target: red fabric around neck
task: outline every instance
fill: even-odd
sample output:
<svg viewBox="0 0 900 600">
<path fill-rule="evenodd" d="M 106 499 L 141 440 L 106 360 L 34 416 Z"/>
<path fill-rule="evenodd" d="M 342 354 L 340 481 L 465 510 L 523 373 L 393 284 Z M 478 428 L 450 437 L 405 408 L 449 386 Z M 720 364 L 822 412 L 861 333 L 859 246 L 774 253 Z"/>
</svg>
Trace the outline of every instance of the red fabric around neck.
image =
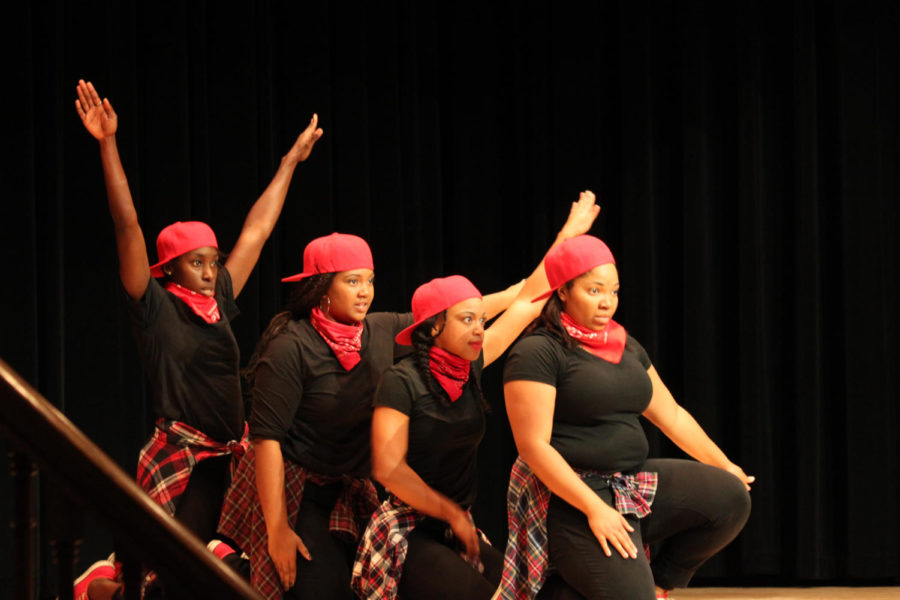
<svg viewBox="0 0 900 600">
<path fill-rule="evenodd" d="M 363 330 L 363 324 L 347 325 L 328 319 L 319 308 L 315 307 L 311 312 L 310 319 L 314 328 L 322 337 L 335 354 L 338 360 L 345 370 L 349 371 L 360 362 L 361 337 Z"/>
<path fill-rule="evenodd" d="M 602 359 L 615 364 L 620 362 L 625 348 L 627 333 L 624 327 L 611 319 L 604 330 L 596 331 L 586 328 L 576 322 L 566 313 L 562 311 L 561 316 L 562 325 L 566 332 L 587 350 Z"/>
<path fill-rule="evenodd" d="M 470 361 L 448 352 L 436 346 L 432 346 L 430 350 L 430 369 L 432 374 L 450 398 L 451 402 L 455 402 L 462 394 L 463 388 L 468 380 L 470 371 Z"/>
<path fill-rule="evenodd" d="M 173 282 L 169 281 L 164 284 L 165 289 L 186 303 L 194 312 L 208 323 L 212 324 L 218 322 L 221 317 L 218 309 L 218 305 L 214 297 L 203 295 L 183 287 Z"/>
</svg>

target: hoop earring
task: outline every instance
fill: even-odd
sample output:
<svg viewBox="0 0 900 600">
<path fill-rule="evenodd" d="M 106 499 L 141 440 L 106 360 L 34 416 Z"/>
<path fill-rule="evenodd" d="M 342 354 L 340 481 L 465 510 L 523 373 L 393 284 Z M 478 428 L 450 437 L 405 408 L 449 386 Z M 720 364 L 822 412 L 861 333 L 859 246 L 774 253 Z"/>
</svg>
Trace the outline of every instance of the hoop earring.
<svg viewBox="0 0 900 600">
<path fill-rule="evenodd" d="M 321 300 L 319 306 L 321 311 L 326 315 L 328 315 L 330 310 L 331 301 L 329 296 L 325 295 L 323 298 L 328 301 L 327 302 L 326 307 L 323 311 L 321 308 Z"/>
</svg>

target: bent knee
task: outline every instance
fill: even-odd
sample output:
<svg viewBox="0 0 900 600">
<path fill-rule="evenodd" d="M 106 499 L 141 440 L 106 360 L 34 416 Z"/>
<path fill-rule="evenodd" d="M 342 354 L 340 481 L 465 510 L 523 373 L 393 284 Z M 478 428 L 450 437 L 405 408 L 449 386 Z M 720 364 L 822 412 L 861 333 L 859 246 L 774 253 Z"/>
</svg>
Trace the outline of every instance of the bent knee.
<svg viewBox="0 0 900 600">
<path fill-rule="evenodd" d="M 722 521 L 732 523 L 742 527 L 749 517 L 752 503 L 750 495 L 743 482 L 733 475 L 723 471 L 722 481 L 717 490 L 717 495 L 720 500 L 719 507 Z"/>
</svg>

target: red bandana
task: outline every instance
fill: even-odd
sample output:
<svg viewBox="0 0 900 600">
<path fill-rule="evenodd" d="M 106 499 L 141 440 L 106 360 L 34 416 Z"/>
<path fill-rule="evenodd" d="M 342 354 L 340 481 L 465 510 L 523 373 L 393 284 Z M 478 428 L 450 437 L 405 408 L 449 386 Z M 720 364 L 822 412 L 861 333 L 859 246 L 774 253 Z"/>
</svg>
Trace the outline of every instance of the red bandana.
<svg viewBox="0 0 900 600">
<path fill-rule="evenodd" d="M 194 312 L 208 323 L 213 324 L 220 320 L 220 315 L 217 302 L 214 297 L 203 295 L 183 287 L 171 281 L 164 283 L 165 289 L 186 303 Z"/>
<path fill-rule="evenodd" d="M 470 366 L 470 361 L 448 352 L 436 346 L 431 346 L 430 351 L 430 369 L 433 376 L 448 395 L 452 403 L 462 395 L 463 388 L 469 378 Z"/>
<path fill-rule="evenodd" d="M 315 306 L 310 313 L 311 324 L 333 351 L 343 368 L 348 371 L 357 365 L 361 359 L 359 352 L 361 348 L 361 337 L 363 330 L 363 324 L 347 325 L 328 319 L 319 308 Z"/>
<path fill-rule="evenodd" d="M 611 319 L 604 330 L 596 331 L 586 328 L 576 322 L 566 313 L 561 312 L 561 321 L 565 331 L 588 351 L 602 359 L 615 364 L 620 362 L 625 348 L 627 335 L 625 328 Z"/>
</svg>

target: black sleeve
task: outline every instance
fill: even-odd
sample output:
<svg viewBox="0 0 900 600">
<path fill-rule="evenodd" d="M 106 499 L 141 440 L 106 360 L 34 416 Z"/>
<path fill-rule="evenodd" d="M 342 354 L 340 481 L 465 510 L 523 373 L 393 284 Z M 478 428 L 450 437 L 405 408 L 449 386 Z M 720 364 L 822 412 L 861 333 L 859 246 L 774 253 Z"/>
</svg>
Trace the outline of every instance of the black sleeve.
<svg viewBox="0 0 900 600">
<path fill-rule="evenodd" d="M 300 404 L 303 392 L 302 377 L 302 361 L 297 343 L 291 336 L 283 334 L 276 337 L 271 341 L 257 367 L 252 392 L 252 407 L 250 421 L 250 435 L 252 439 L 271 439 L 282 441 L 293 424 L 294 416 Z"/>
<path fill-rule="evenodd" d="M 516 343 L 509 355 L 504 366 L 504 383 L 519 380 L 533 381 L 548 384 L 556 387 L 561 373 L 565 372 L 566 362 L 564 351 L 557 342 L 544 335 L 531 335 Z"/>
<path fill-rule="evenodd" d="M 412 395 L 408 383 L 407 377 L 395 367 L 386 371 L 382 376 L 374 394 L 373 405 L 389 407 L 409 416 L 412 411 Z"/>
<path fill-rule="evenodd" d="M 230 321 L 239 315 L 240 312 L 235 301 L 233 289 L 233 285 L 230 273 L 223 265 L 219 271 L 217 278 L 215 289 L 216 298 L 221 311 Z"/>
<path fill-rule="evenodd" d="M 413 324 L 413 318 L 412 313 L 393 313 L 395 318 L 393 334 L 394 338 L 400 331 Z M 412 346 L 402 345 L 395 342 L 394 345 L 394 360 L 395 362 L 411 354 L 413 350 Z"/>
<path fill-rule="evenodd" d="M 629 351 L 636 355 L 636 356 L 645 369 L 648 369 L 653 365 L 648 354 L 641 344 L 634 338 L 628 334 L 626 341 L 626 351 Z"/>
<path fill-rule="evenodd" d="M 162 303 L 166 300 L 167 293 L 159 283 L 156 278 L 151 277 L 143 295 L 140 299 L 136 300 L 130 297 L 122 286 L 121 288 L 126 301 L 129 317 L 134 325 L 140 329 L 147 329 L 158 317 Z"/>
</svg>

